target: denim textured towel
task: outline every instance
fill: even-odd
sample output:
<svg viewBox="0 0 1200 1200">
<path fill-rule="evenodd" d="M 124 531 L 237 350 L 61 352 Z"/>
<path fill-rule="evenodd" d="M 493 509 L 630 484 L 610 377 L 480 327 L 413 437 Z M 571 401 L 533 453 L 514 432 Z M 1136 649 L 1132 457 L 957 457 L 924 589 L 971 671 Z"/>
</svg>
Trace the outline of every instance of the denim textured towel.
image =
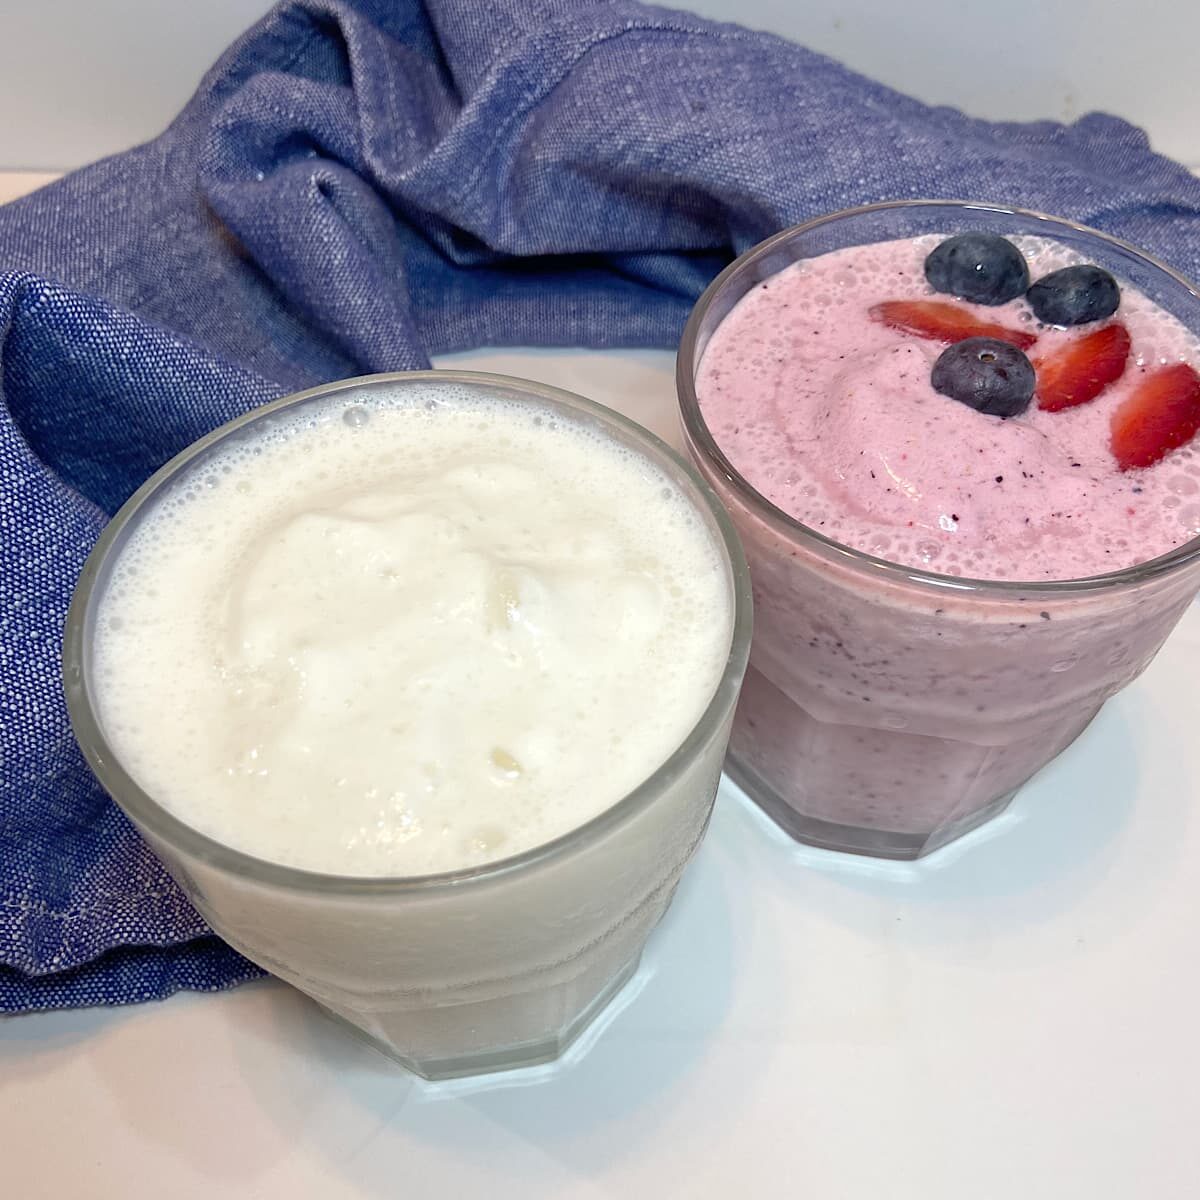
<svg viewBox="0 0 1200 1200">
<path fill-rule="evenodd" d="M 907 196 L 992 198 L 1067 215 L 1117 233 L 1200 276 L 1200 180 L 1151 152 L 1141 131 L 1096 114 L 1072 124 L 991 124 L 908 100 L 792 43 L 625 0 L 316 0 L 281 5 L 228 51 L 179 117 L 158 140 L 80 171 L 0 212 L 0 1011 L 160 998 L 181 987 L 217 990 L 259 973 L 214 939 L 88 772 L 70 734 L 57 676 L 62 624 L 76 574 L 105 519 L 150 471 L 207 429 L 280 393 L 349 374 L 426 366 L 429 354 L 480 345 L 672 346 L 701 287 L 734 252 L 803 217 L 861 202 Z"/>
</svg>

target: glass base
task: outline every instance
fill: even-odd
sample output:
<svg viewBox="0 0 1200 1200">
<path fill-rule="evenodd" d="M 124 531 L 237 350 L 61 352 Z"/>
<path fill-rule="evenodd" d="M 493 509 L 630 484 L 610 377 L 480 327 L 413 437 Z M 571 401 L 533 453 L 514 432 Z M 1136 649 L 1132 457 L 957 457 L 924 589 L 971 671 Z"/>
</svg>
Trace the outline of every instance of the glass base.
<svg viewBox="0 0 1200 1200">
<path fill-rule="evenodd" d="M 921 858 L 968 833 L 997 816 L 1007 808 L 1016 793 L 1015 789 L 983 806 L 928 832 L 899 832 L 882 829 L 842 825 L 806 815 L 798 811 L 751 769 L 746 767 L 730 753 L 725 762 L 725 772 L 767 816 L 796 841 L 819 848 L 897 861 L 909 861 Z"/>
<path fill-rule="evenodd" d="M 368 1032 L 346 1017 L 318 1003 L 318 1007 L 331 1019 L 354 1036 L 396 1063 L 424 1079 L 435 1081 L 541 1065 L 558 1059 L 601 1013 L 636 972 L 640 962 L 640 953 L 620 970 L 587 1007 L 553 1037 L 487 1051 L 434 1059 L 413 1058 L 395 1046 Z"/>
</svg>

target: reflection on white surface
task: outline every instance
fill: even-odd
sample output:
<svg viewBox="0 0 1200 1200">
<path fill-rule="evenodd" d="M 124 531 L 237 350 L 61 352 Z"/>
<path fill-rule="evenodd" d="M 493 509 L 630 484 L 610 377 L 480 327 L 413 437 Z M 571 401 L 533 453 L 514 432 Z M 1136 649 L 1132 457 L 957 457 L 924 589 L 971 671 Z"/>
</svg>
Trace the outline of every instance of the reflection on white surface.
<svg viewBox="0 0 1200 1200">
<path fill-rule="evenodd" d="M 1148 673 L 1104 710 L 1091 729 L 1019 795 L 1004 820 L 917 864 L 882 864 L 801 848 L 780 835 L 731 787 L 722 788 L 709 835 L 646 954 L 643 971 L 584 1051 L 516 1087 L 484 1079 L 458 1088 L 421 1083 L 338 1030 L 299 995 L 273 981 L 136 1008 L 55 1013 L 0 1021 L 0 1144 L 7 1148 L 4 1183 L 13 1196 L 329 1200 L 405 1197 L 574 1198 L 808 1196 L 832 1200 L 1121 1200 L 1194 1196 L 1200 1161 L 1194 1126 L 1200 1109 L 1200 826 L 1192 810 L 1200 791 L 1195 682 L 1200 665 L 1200 608 L 1194 606 Z M 610 400 L 665 427 L 672 414 L 669 354 L 477 353 L 455 363 L 524 374 Z"/>
<path fill-rule="evenodd" d="M 436 1103 L 455 1098 L 493 1093 L 498 1091 L 545 1086 L 558 1076 L 570 1073 L 587 1057 L 617 1019 L 642 994 L 654 973 L 654 965 L 644 961 L 636 973 L 600 1014 L 555 1062 L 489 1074 L 437 1081 L 415 1079 L 418 1101 L 422 1103 Z"/>
</svg>

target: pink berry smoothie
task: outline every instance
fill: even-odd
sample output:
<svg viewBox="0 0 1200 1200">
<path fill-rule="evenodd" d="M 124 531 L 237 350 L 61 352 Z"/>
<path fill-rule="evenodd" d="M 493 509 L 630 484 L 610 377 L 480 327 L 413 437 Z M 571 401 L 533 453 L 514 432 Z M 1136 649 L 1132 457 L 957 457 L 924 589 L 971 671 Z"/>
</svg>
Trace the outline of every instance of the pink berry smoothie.
<svg viewBox="0 0 1200 1200">
<path fill-rule="evenodd" d="M 747 549 L 755 588 L 756 633 L 731 745 L 728 768 L 752 798 L 798 839 L 827 847 L 896 858 L 917 858 L 998 814 L 1026 780 L 1078 736 L 1106 700 L 1145 668 L 1200 585 L 1200 445 L 1187 436 L 1192 368 L 1200 364 L 1200 299 L 1183 280 L 1099 234 L 1012 211 L 904 204 L 835 215 L 779 236 L 740 259 L 699 303 L 681 349 L 679 375 L 686 442 L 733 515 Z M 1025 295 L 986 305 L 934 291 L 922 269 L 931 249 L 965 227 L 1001 234 L 1020 250 L 1034 282 L 1065 266 L 1097 263 L 1118 279 L 1117 311 L 1067 328 L 1038 320 Z M 942 328 L 946 321 L 981 325 L 1007 343 L 1020 342 L 1033 391 L 1020 411 L 995 416 L 933 386 L 935 364 L 962 335 Z"/>
<path fill-rule="evenodd" d="M 840 250 L 795 264 L 747 293 L 714 333 L 695 377 L 701 409 L 712 436 L 744 478 L 776 507 L 840 543 L 897 562 L 978 579 L 1025 580 L 1077 579 L 1119 570 L 1159 556 L 1200 533 L 1200 452 L 1188 444 L 1147 470 L 1122 471 L 1109 446 L 1111 415 L 1149 372 L 1170 362 L 1200 364 L 1198 336 L 1135 289 L 1124 287 L 1118 312 L 1101 324 L 1121 324 L 1132 348 L 1124 372 L 1095 400 L 1059 411 L 1044 411 L 1035 403 L 1012 420 L 984 414 L 934 391 L 930 372 L 946 344 L 889 326 L 871 313 L 882 302 L 912 300 L 950 302 L 976 318 L 1037 338 L 1027 355 L 1036 364 L 1092 332 L 1092 324 L 1071 328 L 1039 327 L 1023 298 L 990 308 L 935 294 L 926 282 L 921 265 L 940 238 L 929 236 Z M 1033 278 L 1076 260 L 1062 246 L 1044 239 L 1018 239 Z"/>
</svg>

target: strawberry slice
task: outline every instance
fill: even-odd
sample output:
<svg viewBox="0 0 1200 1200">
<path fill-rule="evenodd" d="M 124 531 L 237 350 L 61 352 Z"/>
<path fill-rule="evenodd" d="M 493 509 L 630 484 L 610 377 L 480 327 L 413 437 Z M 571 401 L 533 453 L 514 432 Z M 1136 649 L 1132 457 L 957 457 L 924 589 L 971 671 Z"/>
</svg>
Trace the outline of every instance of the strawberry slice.
<svg viewBox="0 0 1200 1200">
<path fill-rule="evenodd" d="M 953 343 L 974 337 L 987 337 L 1005 341 L 1025 351 L 1038 340 L 1034 334 L 981 320 L 959 306 L 947 302 L 892 300 L 873 305 L 870 311 L 871 318 L 898 330 L 931 340 Z"/>
<path fill-rule="evenodd" d="M 1121 470 L 1148 467 L 1193 438 L 1200 429 L 1200 376 L 1190 365 L 1179 363 L 1159 369 L 1146 376 L 1114 412 L 1111 423 L 1111 448 Z"/>
<path fill-rule="evenodd" d="M 1058 350 L 1034 362 L 1037 377 L 1036 392 L 1038 407 L 1044 411 L 1055 412 L 1091 401 L 1125 372 L 1132 341 L 1125 327 L 1117 322 L 1100 328 L 1067 343 Z"/>
</svg>

